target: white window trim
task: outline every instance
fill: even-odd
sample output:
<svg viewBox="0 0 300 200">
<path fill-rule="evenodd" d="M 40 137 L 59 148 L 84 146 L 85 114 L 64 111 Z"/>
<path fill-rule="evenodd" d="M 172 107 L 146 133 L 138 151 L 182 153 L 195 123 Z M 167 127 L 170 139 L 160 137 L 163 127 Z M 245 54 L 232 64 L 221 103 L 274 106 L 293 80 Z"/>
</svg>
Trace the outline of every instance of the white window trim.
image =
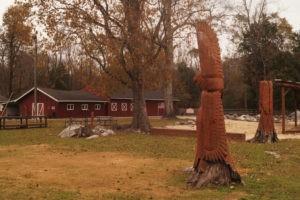
<svg viewBox="0 0 300 200">
<path fill-rule="evenodd" d="M 165 109 L 165 103 L 163 102 L 158 104 L 158 109 Z"/>
<path fill-rule="evenodd" d="M 118 103 L 111 103 L 111 111 L 115 112 L 118 111 Z"/>
<path fill-rule="evenodd" d="M 101 104 L 95 104 L 95 110 L 101 110 Z"/>
<path fill-rule="evenodd" d="M 130 109 L 132 112 L 134 107 L 132 106 L 134 106 L 132 102 L 130 105 Z"/>
<path fill-rule="evenodd" d="M 128 107 L 127 103 L 121 103 L 121 110 L 125 112 L 125 110 L 126 112 L 128 108 L 126 107 Z"/>
<path fill-rule="evenodd" d="M 81 104 L 81 110 L 86 111 L 88 110 L 88 104 Z"/>
<path fill-rule="evenodd" d="M 74 110 L 74 104 L 67 104 L 67 110 L 70 111 Z"/>
</svg>

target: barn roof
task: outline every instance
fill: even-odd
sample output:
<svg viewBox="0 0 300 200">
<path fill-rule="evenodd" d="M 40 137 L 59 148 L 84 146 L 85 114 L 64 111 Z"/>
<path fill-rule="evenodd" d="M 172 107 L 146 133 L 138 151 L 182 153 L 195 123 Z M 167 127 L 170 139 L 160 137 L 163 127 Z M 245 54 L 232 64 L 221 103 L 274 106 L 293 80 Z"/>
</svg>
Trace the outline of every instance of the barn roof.
<svg viewBox="0 0 300 200">
<path fill-rule="evenodd" d="M 8 99 L 3 96 L 0 95 L 0 103 L 8 102 L 7 101 Z"/>
<path fill-rule="evenodd" d="M 70 90 L 72 91 L 64 90 L 59 90 L 47 88 L 37 88 L 39 92 L 40 92 L 57 102 L 106 102 L 108 101 L 103 98 L 99 97 L 86 91 L 82 90 Z M 18 101 L 28 94 L 32 92 L 35 89 L 33 88 L 26 92 L 18 98 L 14 100 L 15 102 Z"/>
<path fill-rule="evenodd" d="M 145 100 L 164 100 L 164 95 L 163 91 L 159 90 L 147 90 L 149 91 L 145 91 Z M 125 90 L 118 92 L 114 94 L 109 98 L 113 99 L 133 99 L 133 94 L 131 90 Z M 178 101 L 179 100 L 175 98 L 174 101 Z"/>
</svg>

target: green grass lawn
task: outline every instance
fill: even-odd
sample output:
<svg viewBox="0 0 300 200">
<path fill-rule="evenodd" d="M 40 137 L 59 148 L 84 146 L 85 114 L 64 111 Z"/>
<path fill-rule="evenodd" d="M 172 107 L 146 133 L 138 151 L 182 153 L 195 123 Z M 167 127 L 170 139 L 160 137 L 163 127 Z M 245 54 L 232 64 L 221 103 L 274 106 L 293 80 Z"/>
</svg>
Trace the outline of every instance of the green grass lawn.
<svg viewBox="0 0 300 200">
<path fill-rule="evenodd" d="M 188 199 L 268 199 L 289 200 L 300 199 L 300 140 L 287 140 L 281 141 L 277 144 L 266 144 L 230 143 L 231 151 L 244 182 L 244 186 L 222 187 L 217 188 L 213 187 L 198 190 L 186 189 L 185 182 L 188 175 L 183 173 L 183 169 L 192 165 L 194 153 L 195 138 L 151 136 L 131 133 L 120 133 L 116 135 L 89 140 L 75 138 L 67 139 L 58 138 L 57 135 L 63 128 L 65 122 L 57 120 L 49 120 L 49 128 L 44 129 L 10 130 L 0 131 L 0 199 L 125 199 Z M 158 120 L 151 120 L 155 126 L 174 124 L 174 120 Z M 279 154 L 280 158 L 264 153 L 271 150 Z M 67 174 L 70 180 L 63 179 Z M 99 166 L 96 170 L 92 166 Z M 125 119 L 122 123 L 127 123 Z"/>
</svg>

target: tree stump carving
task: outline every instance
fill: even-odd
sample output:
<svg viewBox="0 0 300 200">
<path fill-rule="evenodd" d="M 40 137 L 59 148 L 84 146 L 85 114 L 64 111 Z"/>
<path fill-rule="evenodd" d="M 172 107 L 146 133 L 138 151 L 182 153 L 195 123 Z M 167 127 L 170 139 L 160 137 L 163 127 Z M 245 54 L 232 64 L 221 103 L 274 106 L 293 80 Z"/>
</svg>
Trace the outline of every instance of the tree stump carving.
<svg viewBox="0 0 300 200">
<path fill-rule="evenodd" d="M 260 118 L 258 128 L 256 134 L 253 139 L 249 140 L 250 142 L 267 143 L 265 142 L 272 143 L 277 142 L 278 140 L 276 130 L 275 132 L 273 113 L 273 86 L 272 81 L 260 81 L 259 90 L 259 102 Z"/>
<path fill-rule="evenodd" d="M 226 136 L 224 116 L 221 93 L 224 87 L 224 83 L 223 70 L 221 65 L 220 50 L 216 34 L 206 22 L 199 22 L 197 25 L 197 35 L 201 68 L 201 72 L 195 77 L 197 82 L 202 89 L 201 101 L 201 105 L 197 115 L 197 133 L 196 154 L 193 168 L 195 168 L 187 183 L 191 187 L 203 187 L 211 184 L 216 185 L 228 185 L 233 182 L 241 183 L 241 179 L 240 176 L 234 168 L 232 159 L 229 153 Z"/>
</svg>

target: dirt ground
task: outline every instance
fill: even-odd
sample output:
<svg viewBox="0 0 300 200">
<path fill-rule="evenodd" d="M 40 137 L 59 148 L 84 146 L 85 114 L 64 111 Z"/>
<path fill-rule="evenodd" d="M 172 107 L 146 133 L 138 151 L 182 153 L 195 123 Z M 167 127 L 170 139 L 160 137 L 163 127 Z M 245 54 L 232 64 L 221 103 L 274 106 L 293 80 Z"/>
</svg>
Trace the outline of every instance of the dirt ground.
<svg viewBox="0 0 300 200">
<path fill-rule="evenodd" d="M 242 133 L 246 134 L 246 138 L 247 140 L 253 138 L 256 132 L 258 126 L 258 122 L 253 122 L 236 120 L 232 120 L 226 119 L 225 122 L 226 131 L 228 132 L 235 133 Z M 281 134 L 281 123 L 275 123 L 275 128 L 279 139 L 300 139 L 300 133 L 294 134 Z M 176 125 L 174 126 L 166 126 L 167 128 L 186 129 L 191 130 L 195 130 L 196 128 L 195 126 L 187 125 Z M 194 120 L 197 118 L 194 116 L 190 116 L 186 117 L 179 117 L 182 119 L 189 119 Z M 290 122 L 286 124 L 287 128 L 287 129 L 292 128 L 294 123 Z"/>
<path fill-rule="evenodd" d="M 27 183 L 44 184 L 64 188 L 81 191 L 85 193 L 96 193 L 103 194 L 112 192 L 125 191 L 128 193 L 141 192 L 145 194 L 155 194 L 157 198 L 168 198 L 181 192 L 179 187 L 168 186 L 167 182 L 170 178 L 175 170 L 181 169 L 192 164 L 188 161 L 173 159 L 158 159 L 137 157 L 130 154 L 106 152 L 88 152 L 78 153 L 53 150 L 48 145 L 33 145 L 24 147 L 16 147 L 12 146 L 0 148 L 0 154 L 6 157 L 1 156 L 0 163 L 0 175 L 8 179 L 14 179 L 16 183 L 22 184 Z"/>
</svg>

